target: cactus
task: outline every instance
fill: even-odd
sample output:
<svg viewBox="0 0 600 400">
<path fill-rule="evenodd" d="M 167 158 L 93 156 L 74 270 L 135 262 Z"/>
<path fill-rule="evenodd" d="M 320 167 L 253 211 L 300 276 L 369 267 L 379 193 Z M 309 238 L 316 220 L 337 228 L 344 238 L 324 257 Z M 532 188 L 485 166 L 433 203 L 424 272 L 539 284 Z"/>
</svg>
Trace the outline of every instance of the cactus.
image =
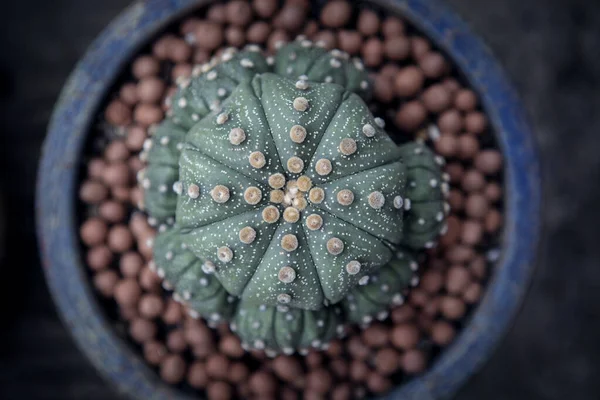
<svg viewBox="0 0 600 400">
<path fill-rule="evenodd" d="M 201 316 L 213 323 L 228 319 L 247 348 L 265 349 L 272 354 L 321 347 L 348 323 L 365 323 L 383 316 L 391 304 L 397 304 L 410 284 L 415 282 L 413 256 L 401 246 L 419 249 L 433 241 L 444 223 L 437 219 L 443 200 L 441 173 L 432 154 L 418 145 L 396 146 L 383 130 L 383 121 L 372 116 L 362 96 L 369 95 L 367 75 L 359 61 L 349 59 L 341 52 L 330 52 L 301 41 L 282 47 L 273 61 L 277 74 L 266 72 L 270 63 L 257 51 L 225 53 L 189 81 L 181 81 L 167 119 L 155 131 L 143 154 L 149 165 L 138 177 L 145 190 L 145 205 L 152 223 L 163 224 L 154 245 L 154 263 L 167 288 L 173 288 L 176 299 L 186 304 L 193 316 Z M 441 184 L 432 186 L 433 176 Z"/>
</svg>

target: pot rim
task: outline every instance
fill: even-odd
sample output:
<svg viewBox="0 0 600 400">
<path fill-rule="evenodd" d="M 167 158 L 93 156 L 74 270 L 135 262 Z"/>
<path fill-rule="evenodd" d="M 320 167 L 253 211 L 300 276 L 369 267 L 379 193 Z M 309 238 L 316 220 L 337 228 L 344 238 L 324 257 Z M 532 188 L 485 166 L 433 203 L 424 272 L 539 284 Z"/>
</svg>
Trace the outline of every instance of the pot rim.
<svg viewBox="0 0 600 400">
<path fill-rule="evenodd" d="M 36 194 L 36 217 L 38 241 L 46 278 L 60 315 L 79 346 L 98 370 L 122 392 L 139 399 L 191 399 L 186 393 L 164 383 L 133 349 L 131 345 L 119 337 L 100 306 L 97 296 L 91 287 L 81 253 L 75 209 L 81 154 L 90 127 L 98 108 L 127 62 L 154 35 L 179 17 L 212 0 L 147 0 L 136 2 L 120 14 L 97 38 L 73 71 L 61 93 L 50 123 L 39 167 Z M 435 400 L 451 397 L 489 357 L 519 310 L 533 271 L 541 228 L 541 175 L 536 143 L 522 105 L 509 81 L 490 51 L 459 17 L 440 0 L 370 0 L 406 18 L 450 57 L 458 70 L 480 96 L 505 160 L 505 218 L 501 261 L 496 264 L 483 299 L 453 343 L 445 349 L 428 371 L 399 387 L 383 398 Z"/>
</svg>

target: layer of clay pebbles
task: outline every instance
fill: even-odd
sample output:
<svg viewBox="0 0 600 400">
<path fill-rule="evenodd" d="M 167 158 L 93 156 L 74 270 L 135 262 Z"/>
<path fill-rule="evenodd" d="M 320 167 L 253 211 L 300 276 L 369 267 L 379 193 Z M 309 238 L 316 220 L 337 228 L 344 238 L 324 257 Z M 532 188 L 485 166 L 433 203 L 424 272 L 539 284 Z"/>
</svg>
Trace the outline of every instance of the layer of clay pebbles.
<svg viewBox="0 0 600 400">
<path fill-rule="evenodd" d="M 319 14 L 309 8 L 309 1 L 237 0 L 215 4 L 186 18 L 155 40 L 132 60 L 107 100 L 90 137 L 80 186 L 81 214 L 80 237 L 92 283 L 119 331 L 138 348 L 139 353 L 165 382 L 189 392 L 203 393 L 210 399 L 251 398 L 314 399 L 329 398 L 339 400 L 383 394 L 415 375 L 424 373 L 439 353 L 455 339 L 484 294 L 487 277 L 499 254 L 499 238 L 503 220 L 502 160 L 477 95 L 467 87 L 447 57 L 405 21 L 375 8 L 355 8 L 347 1 L 329 1 Z M 326 351 L 271 359 L 258 352 L 247 353 L 226 325 L 211 330 L 203 320 L 193 320 L 161 285 L 161 280 L 151 268 L 151 246 L 155 233 L 137 207 L 142 197 L 134 178 L 143 165 L 137 156 L 154 125 L 163 119 L 176 77 L 190 75 L 193 65 L 204 62 L 225 47 L 257 44 L 272 54 L 279 43 L 292 40 L 299 34 L 362 58 L 371 71 L 376 90 L 371 106 L 375 114 L 385 119 L 387 131 L 400 142 L 406 138 L 421 140 L 446 159 L 445 170 L 451 181 L 449 199 L 451 210 L 447 230 L 438 247 L 422 254 L 420 283 L 411 293 L 405 304 L 390 310 L 389 318 L 362 330 L 355 328 L 345 339 L 334 341 Z"/>
</svg>

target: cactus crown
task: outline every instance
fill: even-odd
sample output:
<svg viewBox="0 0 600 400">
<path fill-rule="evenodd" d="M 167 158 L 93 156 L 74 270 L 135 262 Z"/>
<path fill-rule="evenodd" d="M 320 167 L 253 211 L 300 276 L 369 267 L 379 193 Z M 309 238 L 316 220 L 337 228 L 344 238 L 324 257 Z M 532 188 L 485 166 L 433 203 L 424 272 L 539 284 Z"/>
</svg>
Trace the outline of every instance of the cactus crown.
<svg viewBox="0 0 600 400">
<path fill-rule="evenodd" d="M 280 48 L 274 60 L 266 59 L 253 48 L 243 52 L 225 52 L 219 59 L 196 69 L 192 80 L 182 80 L 167 120 L 158 127 L 142 155 L 149 163 L 139 178 L 145 190 L 145 205 L 152 221 L 161 226 L 155 246 L 155 261 L 166 283 L 173 286 L 179 300 L 186 302 L 194 313 L 215 322 L 228 318 L 247 346 L 277 352 L 322 346 L 348 322 L 367 323 L 374 317 L 382 318 L 390 304 L 401 302 L 403 290 L 411 284 L 416 265 L 410 253 L 399 250 L 403 244 L 418 249 L 433 242 L 443 223 L 443 181 L 433 155 L 420 145 L 396 146 L 383 130 L 383 122 L 373 117 L 361 96 L 368 96 L 370 87 L 362 63 L 339 52 L 328 52 L 303 40 Z M 269 73 L 272 63 L 276 73 Z"/>
</svg>

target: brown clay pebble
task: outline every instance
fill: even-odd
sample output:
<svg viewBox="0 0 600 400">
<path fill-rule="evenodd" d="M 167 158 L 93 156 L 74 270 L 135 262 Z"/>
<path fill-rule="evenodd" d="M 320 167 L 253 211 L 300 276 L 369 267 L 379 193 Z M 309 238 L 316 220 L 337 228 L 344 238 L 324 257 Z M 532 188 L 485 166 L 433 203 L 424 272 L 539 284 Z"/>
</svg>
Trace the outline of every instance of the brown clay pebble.
<svg viewBox="0 0 600 400">
<path fill-rule="evenodd" d="M 396 63 L 392 63 L 388 62 L 380 69 L 379 74 L 379 75 L 384 77 L 389 80 L 393 81 L 395 77 L 400 70 L 400 68 Z"/>
<path fill-rule="evenodd" d="M 446 258 L 452 263 L 465 263 L 473 259 L 475 252 L 473 248 L 469 246 L 463 245 L 456 245 L 449 249 L 446 254 Z"/>
<path fill-rule="evenodd" d="M 414 318 L 415 314 L 414 310 L 411 306 L 407 304 L 402 305 L 393 309 L 391 315 L 392 322 L 395 324 L 400 324 L 405 323 L 410 321 Z"/>
<path fill-rule="evenodd" d="M 220 24 L 225 23 L 227 19 L 225 5 L 223 4 L 217 3 L 212 5 L 209 9 L 207 13 L 207 19 L 211 21 L 216 22 Z"/>
<path fill-rule="evenodd" d="M 474 258 L 468 266 L 469 270 L 474 277 L 480 280 L 484 280 L 487 275 L 487 263 L 485 257 L 480 255 Z"/>
<path fill-rule="evenodd" d="M 468 89 L 460 89 L 455 96 L 454 103 L 457 108 L 462 111 L 467 112 L 474 110 L 477 106 L 477 98 L 474 92 Z"/>
<path fill-rule="evenodd" d="M 502 156 L 500 152 L 495 150 L 483 150 L 476 155 L 474 162 L 476 168 L 480 171 L 486 174 L 491 175 L 495 174 L 501 170 L 502 164 Z"/>
<path fill-rule="evenodd" d="M 410 304 L 414 306 L 415 307 L 424 307 L 428 301 L 429 299 L 429 295 L 421 288 L 417 287 L 410 292 L 409 298 Z"/>
<path fill-rule="evenodd" d="M 338 383 L 333 390 L 331 395 L 331 399 L 334 400 L 348 400 L 352 399 L 352 388 L 350 384 L 348 383 Z"/>
<path fill-rule="evenodd" d="M 108 193 L 108 189 L 100 182 L 89 180 L 83 183 L 80 188 L 79 192 L 79 196 L 82 201 L 88 204 L 98 204 L 103 201 L 107 197 Z"/>
<path fill-rule="evenodd" d="M 218 48 L 223 43 L 224 37 L 224 33 L 222 27 L 217 23 L 208 21 L 204 21 L 199 23 L 195 31 L 196 44 L 197 44 L 199 48 L 208 51 L 212 51 Z"/>
<path fill-rule="evenodd" d="M 425 121 L 427 114 L 426 109 L 420 101 L 415 100 L 406 103 L 402 105 L 396 114 L 395 119 L 396 125 L 400 128 L 407 131 L 413 131 L 419 127 Z"/>
<path fill-rule="evenodd" d="M 187 375 L 187 381 L 190 386 L 196 389 L 201 389 L 205 388 L 209 381 L 209 378 L 207 373 L 205 364 L 201 362 L 197 361 L 190 365 Z"/>
<path fill-rule="evenodd" d="M 355 359 L 351 361 L 350 368 L 350 375 L 351 379 L 357 382 L 363 382 L 366 380 L 369 373 L 369 369 L 365 362 Z"/>
<path fill-rule="evenodd" d="M 347 1 L 343 0 L 335 0 L 327 3 L 323 8 L 321 12 L 321 16 L 320 20 L 323 25 L 330 28 L 340 28 L 347 24 L 351 18 L 352 12 L 352 7 Z"/>
<path fill-rule="evenodd" d="M 201 20 L 197 18 L 193 17 L 190 18 L 185 20 L 181 23 L 180 27 L 180 31 L 183 36 L 184 36 L 190 33 L 193 33 L 198 24 Z"/>
<path fill-rule="evenodd" d="M 228 22 L 233 25 L 243 27 L 249 24 L 252 19 L 253 14 L 252 9 L 250 5 L 247 1 L 243 0 L 234 0 L 229 2 L 226 6 L 226 17 Z"/>
<path fill-rule="evenodd" d="M 389 38 L 402 35 L 404 34 L 405 28 L 404 23 L 399 19 L 395 17 L 389 17 L 384 20 L 382 27 L 382 32 L 385 38 Z"/>
<path fill-rule="evenodd" d="M 383 103 L 388 103 L 392 101 L 394 96 L 393 82 L 387 77 L 383 76 L 381 75 L 377 75 L 374 81 L 374 90 L 373 88 L 375 98 L 379 101 Z"/>
<path fill-rule="evenodd" d="M 311 368 L 316 368 L 323 364 L 323 356 L 321 352 L 317 351 L 310 351 L 308 355 L 305 357 L 305 361 L 307 365 Z"/>
<path fill-rule="evenodd" d="M 226 29 L 225 33 L 225 37 L 228 45 L 235 47 L 240 47 L 244 45 L 246 40 L 244 31 L 239 27 L 235 26 L 231 26 Z"/>
<path fill-rule="evenodd" d="M 267 19 L 274 15 L 277 10 L 279 5 L 277 0 L 252 0 L 252 4 L 254 11 L 259 17 Z"/>
<path fill-rule="evenodd" d="M 341 358 L 336 358 L 338 359 L 333 359 L 330 363 L 328 367 L 328 369 L 332 371 L 336 378 L 343 380 L 344 379 L 348 376 L 349 371 L 349 367 L 347 361 Z"/>
<path fill-rule="evenodd" d="M 401 69 L 395 77 L 394 84 L 395 93 L 401 97 L 411 97 L 416 95 L 422 88 L 424 81 L 424 76 L 421 70 L 415 66 L 408 66 Z"/>
<path fill-rule="evenodd" d="M 429 293 L 434 294 L 438 292 L 443 286 L 444 282 L 444 277 L 442 273 L 438 271 L 434 270 L 429 270 L 423 274 L 420 280 L 420 286 Z"/>
<path fill-rule="evenodd" d="M 486 232 L 490 234 L 494 234 L 499 230 L 502 225 L 502 216 L 500 212 L 496 209 L 492 209 L 486 216 L 484 222 L 484 227 Z"/>
<path fill-rule="evenodd" d="M 446 77 L 442 82 L 442 83 L 452 95 L 454 95 L 461 89 L 461 85 L 460 84 L 455 78 L 451 77 Z"/>
<path fill-rule="evenodd" d="M 430 112 L 435 113 L 439 113 L 445 110 L 449 107 L 451 102 L 451 98 L 449 93 L 442 84 L 437 84 L 431 86 L 424 91 L 422 95 L 422 99 L 425 106 Z"/>
<path fill-rule="evenodd" d="M 486 116 L 482 112 L 474 111 L 468 113 L 465 117 L 465 126 L 467 131 L 474 134 L 482 134 L 487 128 L 488 121 Z"/>
<path fill-rule="evenodd" d="M 460 162 L 451 162 L 446 165 L 445 170 L 449 175 L 450 177 L 450 182 L 454 184 L 461 182 L 464 174 L 465 169 L 464 168 Z"/>
<path fill-rule="evenodd" d="M 315 35 L 313 40 L 319 45 L 324 47 L 325 49 L 329 50 L 333 49 L 337 47 L 337 39 L 335 33 L 328 30 L 324 30 L 319 32 Z"/>
<path fill-rule="evenodd" d="M 103 173 L 106 166 L 106 162 L 101 158 L 94 158 L 89 161 L 87 166 L 88 168 L 88 174 L 90 178 L 100 179 L 103 177 Z"/>
<path fill-rule="evenodd" d="M 272 365 L 274 371 L 277 376 L 282 380 L 288 382 L 292 382 L 296 380 L 299 376 L 303 375 L 303 371 L 302 366 L 300 362 L 297 358 L 290 356 L 285 356 L 281 355 L 274 359 Z"/>
<path fill-rule="evenodd" d="M 155 76 L 159 73 L 160 69 L 160 65 L 158 61 L 153 57 L 149 55 L 145 55 L 137 58 L 134 62 L 132 66 L 132 72 L 135 78 L 139 79 L 143 79 L 148 77 Z"/>
<path fill-rule="evenodd" d="M 502 197 L 502 188 L 497 183 L 493 182 L 487 185 L 484 190 L 484 194 L 487 199 L 492 203 L 495 203 L 499 201 Z"/>
<path fill-rule="evenodd" d="M 129 128 L 126 140 L 126 144 L 129 150 L 136 152 L 142 150 L 144 141 L 147 137 L 145 129 L 136 125 Z"/>
<path fill-rule="evenodd" d="M 394 386 L 391 380 L 375 372 L 371 372 L 367 380 L 367 386 L 371 392 L 376 394 L 380 394 L 388 392 Z"/>
<path fill-rule="evenodd" d="M 352 336 L 347 342 L 347 347 L 348 351 L 353 358 L 360 360 L 364 360 L 369 356 L 370 352 L 369 348 L 363 343 L 359 336 Z"/>
<path fill-rule="evenodd" d="M 180 353 L 186 350 L 187 344 L 184 335 L 183 329 L 175 329 L 168 333 L 166 343 L 169 350 L 174 353 Z"/>
<path fill-rule="evenodd" d="M 207 394 L 208 400 L 230 400 L 233 396 L 233 391 L 232 387 L 228 383 L 221 381 L 217 381 L 215 382 L 209 382 L 207 389 Z"/>
<path fill-rule="evenodd" d="M 442 135 L 434 142 L 435 150 L 441 155 L 445 157 L 450 157 L 454 156 L 457 152 L 458 148 L 458 141 L 456 137 L 452 134 L 446 133 L 442 133 Z"/>
<path fill-rule="evenodd" d="M 94 277 L 93 282 L 95 287 L 103 296 L 108 297 L 113 296 L 115 286 L 119 280 L 118 274 L 112 270 L 99 271 Z"/>
<path fill-rule="evenodd" d="M 226 379 L 228 374 L 229 364 L 229 360 L 224 354 L 215 353 L 208 358 L 206 363 L 207 371 L 210 377 L 217 379 Z"/>
<path fill-rule="evenodd" d="M 114 99 L 116 100 L 111 101 L 107 107 L 105 113 L 105 117 L 108 122 L 113 125 L 119 125 L 121 126 L 129 124 L 131 121 L 131 110 L 129 106 L 119 99 Z"/>
<path fill-rule="evenodd" d="M 177 81 L 180 77 L 189 77 L 192 73 L 193 68 L 192 68 L 191 64 L 185 63 L 181 63 L 176 65 L 175 66 L 172 70 L 171 75 L 173 81 Z M 171 92 L 168 92 L 166 97 L 171 99 Z"/>
<path fill-rule="evenodd" d="M 464 197 L 461 192 L 461 191 L 455 189 L 451 189 L 447 200 L 450 206 L 451 210 L 456 213 L 461 211 L 463 209 L 464 205 Z"/>
<path fill-rule="evenodd" d="M 163 113 L 162 109 L 158 106 L 149 104 L 139 104 L 134 111 L 134 117 L 135 121 L 145 126 L 149 126 L 156 123 L 160 122 L 163 118 Z"/>
<path fill-rule="evenodd" d="M 270 25 L 267 22 L 259 21 L 252 24 L 247 30 L 246 35 L 248 42 L 253 43 L 262 44 L 266 41 L 269 36 L 271 29 Z"/>
<path fill-rule="evenodd" d="M 232 358 L 239 358 L 243 356 L 245 352 L 241 345 L 239 338 L 235 335 L 230 334 L 221 338 L 221 340 L 219 344 L 219 348 L 222 353 Z"/>
<path fill-rule="evenodd" d="M 383 62 L 384 46 L 382 41 L 378 38 L 372 37 L 367 40 L 364 44 L 362 48 L 362 54 L 363 60 L 365 65 L 372 68 L 377 67 Z"/>
<path fill-rule="evenodd" d="M 465 209 L 466 215 L 472 218 L 479 219 L 484 218 L 487 213 L 489 209 L 489 205 L 487 199 L 483 195 L 479 194 L 471 194 L 467 199 L 465 205 Z"/>
<path fill-rule="evenodd" d="M 423 55 L 419 60 L 419 65 L 421 69 L 426 77 L 432 79 L 436 79 L 440 78 L 444 74 L 445 74 L 448 66 L 444 58 L 440 53 L 433 51 Z"/>
<path fill-rule="evenodd" d="M 182 306 L 172 299 L 167 299 L 165 309 L 162 316 L 163 321 L 167 324 L 172 325 L 178 324 L 183 318 L 183 313 Z M 187 336 L 186 339 L 187 341 Z"/>
<path fill-rule="evenodd" d="M 177 39 L 173 34 L 166 34 L 157 40 L 154 44 L 152 50 L 154 57 L 158 60 L 167 60 L 169 53 L 169 48 L 172 42 Z"/>
<path fill-rule="evenodd" d="M 479 151 L 479 144 L 476 138 L 471 135 L 467 134 L 462 134 L 458 139 L 458 155 L 461 159 L 466 160 L 472 159 Z"/>
<path fill-rule="evenodd" d="M 486 183 L 485 178 L 481 172 L 475 169 L 472 169 L 464 173 L 461 184 L 462 188 L 467 192 L 474 192 L 481 191 L 484 187 Z"/>
<path fill-rule="evenodd" d="M 105 158 L 110 162 L 125 161 L 129 156 L 129 152 L 126 145 L 124 141 L 120 140 L 114 140 L 108 144 L 104 152 Z"/>
<path fill-rule="evenodd" d="M 134 340 L 139 343 L 144 343 L 150 340 L 154 339 L 157 332 L 157 327 L 155 323 L 145 318 L 137 317 L 132 320 L 129 326 L 129 333 Z"/>
<path fill-rule="evenodd" d="M 439 116 L 438 121 L 438 127 L 442 133 L 456 134 L 460 132 L 464 124 L 462 116 L 461 117 L 460 112 L 455 109 L 451 109 L 446 111 L 445 111 Z M 446 90 L 450 95 L 451 91 L 446 87 Z"/>
<path fill-rule="evenodd" d="M 414 349 L 408 351 L 403 354 L 401 364 L 402 362 L 402 367 L 405 372 L 412 375 L 417 374 L 421 372 L 425 369 L 427 361 L 425 355 L 421 350 Z"/>
<path fill-rule="evenodd" d="M 101 244 L 105 239 L 107 235 L 108 229 L 106 223 L 101 219 L 96 217 L 92 217 L 83 223 L 80 229 L 80 236 L 82 240 L 85 244 L 89 246 L 93 246 Z"/>
<path fill-rule="evenodd" d="M 136 305 L 141 295 L 141 289 L 139 285 L 135 279 L 128 278 L 122 280 L 115 285 L 114 294 L 115 299 L 121 306 L 131 306 Z"/>
<path fill-rule="evenodd" d="M 474 246 L 479 244 L 483 237 L 483 227 L 481 223 L 477 221 L 469 220 L 463 223 L 461 239 L 462 243 L 468 245 Z"/>
<path fill-rule="evenodd" d="M 388 347 L 379 350 L 375 355 L 374 363 L 377 371 L 384 375 L 390 375 L 396 372 L 396 371 L 400 366 L 400 353 L 392 348 Z"/>
<path fill-rule="evenodd" d="M 379 32 L 380 24 L 380 20 L 378 16 L 374 11 L 370 10 L 362 10 L 358 17 L 357 26 L 358 30 L 362 35 L 366 36 L 370 36 L 375 35 Z"/>
<path fill-rule="evenodd" d="M 155 340 L 151 340 L 144 343 L 143 351 L 144 357 L 149 364 L 154 366 L 159 365 L 163 361 L 167 354 L 167 350 L 165 346 L 162 342 Z"/>
<path fill-rule="evenodd" d="M 440 308 L 441 313 L 447 318 L 451 320 L 457 320 L 464 316 L 466 309 L 465 305 L 463 301 L 455 297 L 450 296 L 446 296 L 441 299 Z"/>
<path fill-rule="evenodd" d="M 160 366 L 160 375 L 162 379 L 166 382 L 170 384 L 176 384 L 182 381 L 185 376 L 186 370 L 186 364 L 183 358 L 179 355 L 168 355 L 162 362 Z"/>
<path fill-rule="evenodd" d="M 280 29 L 284 29 L 290 32 L 295 32 L 299 30 L 304 26 L 306 17 L 307 9 L 300 5 L 288 4 L 278 13 L 273 22 L 275 28 Z"/>
<path fill-rule="evenodd" d="M 344 51 L 351 55 L 355 55 L 360 53 L 362 45 L 362 37 L 358 32 L 349 30 L 342 30 L 338 32 L 338 43 L 340 50 Z"/>
<path fill-rule="evenodd" d="M 173 40 L 169 47 L 168 51 L 168 55 L 171 60 L 176 63 L 183 63 L 189 61 L 192 55 L 192 49 L 190 45 L 186 43 L 183 39 L 178 38 Z"/>
<path fill-rule="evenodd" d="M 249 379 L 249 383 L 251 391 L 256 394 L 260 396 L 266 396 L 271 395 L 276 393 L 277 389 L 277 382 L 274 376 L 270 372 L 264 371 L 258 371 L 251 375 Z"/>
<path fill-rule="evenodd" d="M 193 58 L 193 62 L 196 64 L 202 64 L 207 62 L 210 60 L 211 56 L 209 51 L 199 48 L 197 48 L 194 53 Z"/>
<path fill-rule="evenodd" d="M 309 20 L 305 25 L 303 33 L 306 36 L 310 39 L 312 39 L 319 29 L 318 23 L 314 20 Z"/>
<path fill-rule="evenodd" d="M 234 362 L 230 367 L 228 375 L 229 375 L 229 379 L 233 384 L 238 384 L 242 382 L 246 382 L 248 376 L 250 372 L 248 366 L 243 362 Z"/>
<path fill-rule="evenodd" d="M 331 389 L 333 382 L 331 375 L 327 370 L 322 368 L 318 368 L 311 371 L 307 374 L 307 388 L 316 392 L 323 394 L 328 393 Z"/>
<path fill-rule="evenodd" d="M 440 242 L 441 246 L 449 247 L 456 243 L 460 237 L 462 229 L 462 224 L 460 219 L 453 215 L 451 215 L 446 219 L 447 232 L 441 237 Z M 453 207 L 453 211 L 457 209 Z"/>
<path fill-rule="evenodd" d="M 410 46 L 410 40 L 403 36 L 398 36 L 391 38 L 387 39 L 384 43 L 384 47 L 385 55 L 391 60 L 397 61 L 406 59 L 410 54 L 411 47 Z"/>
<path fill-rule="evenodd" d="M 152 292 L 156 292 L 160 291 L 162 279 L 153 271 L 150 268 L 146 267 L 141 270 L 139 277 L 140 286 L 147 291 Z"/>
<path fill-rule="evenodd" d="M 401 350 L 408 350 L 413 348 L 417 346 L 420 338 L 419 331 L 415 325 L 406 323 L 401 323 L 403 324 L 396 325 L 391 332 L 391 341 L 393 345 L 397 348 Z"/>
<path fill-rule="evenodd" d="M 431 47 L 429 42 L 424 38 L 418 36 L 410 37 L 411 43 L 412 56 L 415 60 L 419 61 L 425 56 L 429 54 Z"/>
<path fill-rule="evenodd" d="M 436 321 L 432 327 L 431 333 L 432 339 L 435 343 L 441 346 L 445 346 L 451 343 L 455 336 L 455 331 L 453 327 L 448 322 L 444 321 Z"/>
<path fill-rule="evenodd" d="M 130 190 L 128 187 L 124 186 L 113 186 L 111 189 L 111 194 L 114 199 L 118 201 L 124 202 L 128 202 L 130 198 Z"/>
<path fill-rule="evenodd" d="M 284 43 L 288 42 L 290 38 L 288 34 L 283 30 L 274 30 L 269 37 L 267 42 L 267 46 L 270 52 L 273 53 Z"/>
<path fill-rule="evenodd" d="M 137 92 L 137 85 L 132 82 L 123 85 L 119 92 L 119 96 L 122 101 L 126 104 L 130 106 L 134 105 L 138 101 Z"/>
<path fill-rule="evenodd" d="M 362 338 L 364 343 L 368 346 L 374 348 L 379 348 L 384 346 L 389 343 L 389 330 L 382 324 L 372 324 L 362 332 Z"/>
<path fill-rule="evenodd" d="M 143 266 L 143 260 L 141 256 L 137 252 L 133 251 L 129 251 L 122 255 L 119 261 L 120 270 L 124 277 L 136 277 L 140 272 Z"/>
<path fill-rule="evenodd" d="M 109 248 L 117 253 L 122 253 L 132 248 L 133 244 L 133 237 L 130 231 L 127 226 L 123 225 L 115 225 L 109 230 L 108 235 L 107 241 Z"/>
<path fill-rule="evenodd" d="M 139 81 L 137 87 L 137 96 L 141 102 L 150 103 L 158 103 L 162 96 L 165 90 L 165 86 L 164 82 L 160 79 L 156 77 L 148 77 Z"/>
<path fill-rule="evenodd" d="M 119 307 L 119 315 L 121 319 L 128 322 L 131 321 L 139 316 L 138 313 L 137 308 L 134 306 L 123 306 Z"/>
<path fill-rule="evenodd" d="M 447 291 L 451 294 L 458 294 L 465 290 L 471 281 L 469 271 L 463 266 L 456 265 L 449 268 L 446 279 L 446 287 Z"/>
<path fill-rule="evenodd" d="M 477 283 L 478 282 L 473 282 L 466 288 L 463 294 L 463 299 L 467 304 L 471 305 L 477 303 L 481 299 L 483 290 L 481 284 Z"/>
<path fill-rule="evenodd" d="M 162 313 L 164 308 L 164 304 L 162 298 L 155 294 L 144 294 L 140 299 L 138 307 L 139 307 L 139 312 L 141 316 L 151 319 L 158 317 Z"/>
<path fill-rule="evenodd" d="M 86 258 L 88 266 L 95 271 L 99 271 L 107 268 L 111 263 L 113 259 L 113 254 L 107 246 L 103 245 L 99 245 L 89 249 Z"/>
<path fill-rule="evenodd" d="M 113 223 L 117 223 L 123 221 L 126 215 L 126 210 L 125 206 L 121 203 L 113 200 L 109 200 L 102 203 L 99 207 L 99 215 L 107 221 Z"/>
</svg>

